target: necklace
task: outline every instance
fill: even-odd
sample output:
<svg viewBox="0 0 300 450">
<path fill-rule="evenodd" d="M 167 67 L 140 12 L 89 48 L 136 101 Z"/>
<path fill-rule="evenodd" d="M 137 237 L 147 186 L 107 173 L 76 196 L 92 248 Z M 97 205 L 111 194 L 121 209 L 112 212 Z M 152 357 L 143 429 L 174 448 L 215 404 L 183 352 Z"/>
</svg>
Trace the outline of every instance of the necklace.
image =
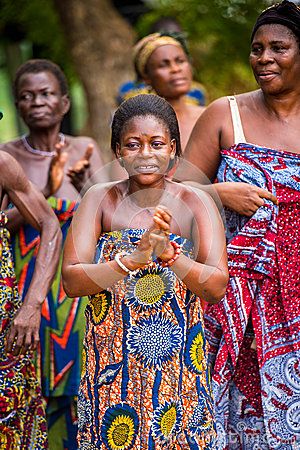
<svg viewBox="0 0 300 450">
<path fill-rule="evenodd" d="M 26 135 L 23 135 L 22 138 L 22 142 L 24 146 L 25 149 L 31 153 L 42 156 L 45 156 L 52 157 L 56 155 L 56 151 L 45 151 L 33 148 L 29 143 Z M 65 136 L 63 133 L 59 133 L 59 144 L 64 145 L 65 143 Z"/>
</svg>

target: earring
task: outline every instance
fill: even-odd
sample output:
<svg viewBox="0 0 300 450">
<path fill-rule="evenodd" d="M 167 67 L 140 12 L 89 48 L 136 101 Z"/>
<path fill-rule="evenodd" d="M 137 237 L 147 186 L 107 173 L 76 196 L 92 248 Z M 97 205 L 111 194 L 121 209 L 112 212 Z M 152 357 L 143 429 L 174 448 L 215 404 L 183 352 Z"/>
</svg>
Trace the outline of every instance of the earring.
<svg viewBox="0 0 300 450">
<path fill-rule="evenodd" d="M 118 158 L 118 161 L 121 167 L 124 167 L 124 162 L 122 158 L 120 158 L 122 157 Z"/>
<path fill-rule="evenodd" d="M 151 85 L 147 84 L 149 85 L 146 85 L 146 89 L 148 94 L 152 94 L 153 93 L 153 89 Z"/>
</svg>

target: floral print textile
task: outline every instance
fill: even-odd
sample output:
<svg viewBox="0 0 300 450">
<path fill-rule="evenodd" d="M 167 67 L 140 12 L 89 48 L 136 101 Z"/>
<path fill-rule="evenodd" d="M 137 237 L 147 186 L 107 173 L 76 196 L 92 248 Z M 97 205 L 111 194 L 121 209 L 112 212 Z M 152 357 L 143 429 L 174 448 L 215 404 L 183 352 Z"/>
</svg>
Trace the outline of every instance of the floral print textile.
<svg viewBox="0 0 300 450">
<path fill-rule="evenodd" d="M 84 363 L 78 401 L 79 431 L 79 449 L 137 450 L 158 449 L 213 449 L 215 435 L 209 377 L 207 366 L 207 345 L 204 335 L 201 302 L 176 276 L 170 267 L 162 267 L 156 259 L 146 267 L 126 277 L 111 288 L 91 297 L 86 310 L 87 323 L 84 344 Z M 100 238 L 95 259 L 97 263 L 114 259 L 117 252 L 132 252 L 145 230 L 130 229 L 102 234 Z M 185 255 L 192 257 L 192 247 L 189 242 L 172 234 L 171 239 L 182 245 Z"/>
<path fill-rule="evenodd" d="M 7 219 L 4 213 L 0 212 L 0 311 L 0 446 L 1 450 L 26 450 L 31 449 L 40 450 L 48 448 L 47 433 L 47 428 L 42 397 L 32 360 L 32 355 L 29 351 L 25 355 L 15 356 L 7 353 L 5 349 L 6 336 L 11 323 L 20 307 L 21 303 L 18 293 L 9 242 L 9 234 L 5 227 Z"/>
</svg>

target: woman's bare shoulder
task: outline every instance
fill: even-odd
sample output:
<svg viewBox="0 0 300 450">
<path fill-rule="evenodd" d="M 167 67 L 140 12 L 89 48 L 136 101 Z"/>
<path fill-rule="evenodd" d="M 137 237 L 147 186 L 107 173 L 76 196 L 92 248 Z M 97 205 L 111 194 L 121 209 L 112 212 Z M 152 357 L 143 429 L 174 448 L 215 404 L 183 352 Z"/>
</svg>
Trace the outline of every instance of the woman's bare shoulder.
<svg viewBox="0 0 300 450">
<path fill-rule="evenodd" d="M 122 181 L 112 181 L 114 182 L 101 183 L 97 183 L 88 189 L 83 198 L 83 199 L 87 199 L 92 202 L 96 201 L 98 205 L 100 200 L 109 199 L 107 200 L 113 201 L 120 197 L 125 190 L 125 186 L 126 182 Z"/>
<path fill-rule="evenodd" d="M 0 145 L 0 151 L 6 152 L 15 157 L 19 157 L 20 154 L 22 156 L 24 153 L 24 148 L 22 144 L 22 140 L 19 138 L 18 138 L 11 141 L 1 144 Z"/>
<path fill-rule="evenodd" d="M 201 189 L 201 185 L 197 183 L 188 182 L 184 183 L 179 183 L 168 179 L 169 186 L 168 190 L 175 196 L 180 196 L 181 200 L 187 203 L 194 208 L 196 204 L 197 208 L 201 202 L 202 204 L 207 203 L 213 202 L 212 198 L 208 193 Z"/>
</svg>

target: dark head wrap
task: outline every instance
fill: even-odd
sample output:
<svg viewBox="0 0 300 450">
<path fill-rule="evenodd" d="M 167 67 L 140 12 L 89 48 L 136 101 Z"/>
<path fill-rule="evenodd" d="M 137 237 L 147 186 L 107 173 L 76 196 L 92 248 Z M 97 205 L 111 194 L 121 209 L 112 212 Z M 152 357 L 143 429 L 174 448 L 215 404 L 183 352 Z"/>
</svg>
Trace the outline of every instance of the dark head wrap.
<svg viewBox="0 0 300 450">
<path fill-rule="evenodd" d="M 285 26 L 291 30 L 294 33 L 300 43 L 300 8 L 295 3 L 285 0 L 280 3 L 275 4 L 271 6 L 262 12 L 258 18 L 256 22 L 252 31 L 251 38 L 252 43 L 255 34 L 259 27 L 266 24 L 280 24 Z"/>
</svg>

